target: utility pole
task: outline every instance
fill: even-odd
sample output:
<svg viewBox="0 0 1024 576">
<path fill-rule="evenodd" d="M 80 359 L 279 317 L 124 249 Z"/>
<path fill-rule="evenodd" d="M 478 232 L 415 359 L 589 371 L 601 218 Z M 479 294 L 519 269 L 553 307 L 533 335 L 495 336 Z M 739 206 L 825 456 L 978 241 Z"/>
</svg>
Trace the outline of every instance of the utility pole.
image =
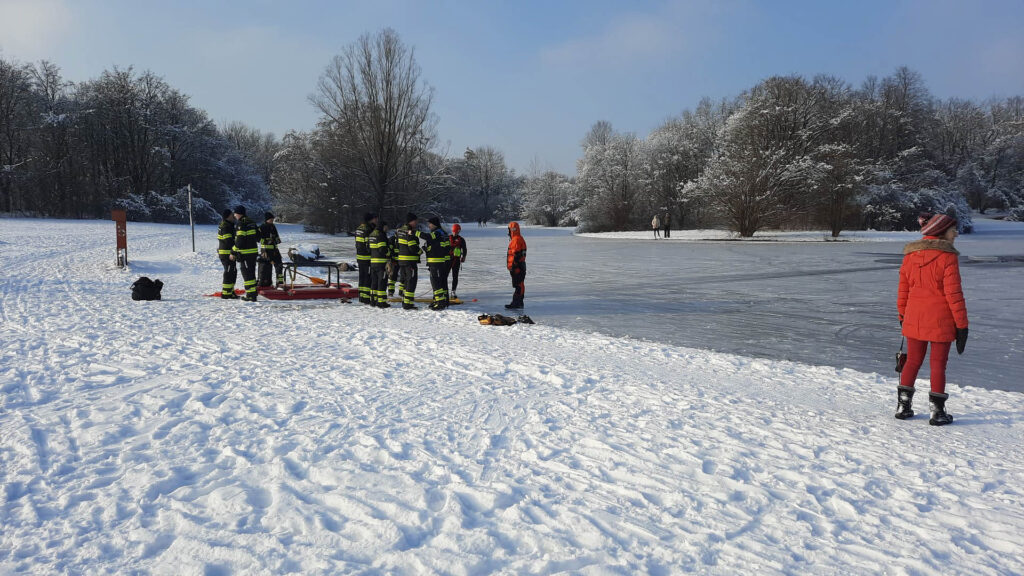
<svg viewBox="0 0 1024 576">
<path fill-rule="evenodd" d="M 192 197 L 192 193 L 191 184 L 188 184 L 188 205 L 190 225 L 191 229 L 192 241 L 192 250 L 195 254 L 195 235 L 193 214 Z"/>
</svg>

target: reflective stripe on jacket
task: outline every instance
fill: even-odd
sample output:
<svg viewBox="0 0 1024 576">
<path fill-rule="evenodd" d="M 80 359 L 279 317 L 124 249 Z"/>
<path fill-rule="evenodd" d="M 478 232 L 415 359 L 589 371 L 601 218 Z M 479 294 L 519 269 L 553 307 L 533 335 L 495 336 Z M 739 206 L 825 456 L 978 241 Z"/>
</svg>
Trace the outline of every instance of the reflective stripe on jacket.
<svg viewBox="0 0 1024 576">
<path fill-rule="evenodd" d="M 241 255 L 257 254 L 259 250 L 259 233 L 255 222 L 244 215 L 238 222 L 235 237 L 233 251 Z"/>
<path fill-rule="evenodd" d="M 468 253 L 467 246 L 464 238 L 459 235 L 451 235 L 449 239 L 451 246 L 451 256 L 453 261 L 457 260 L 461 261 Z"/>
<path fill-rule="evenodd" d="M 355 238 L 356 256 L 357 260 L 370 260 L 370 250 L 367 238 L 371 231 L 375 228 L 373 224 L 364 222 L 357 227 L 355 233 Z"/>
<path fill-rule="evenodd" d="M 222 220 L 219 225 L 217 238 L 218 240 L 218 255 L 230 255 L 234 246 L 235 230 L 235 225 L 232 221 Z"/>
<path fill-rule="evenodd" d="M 370 261 L 371 265 L 383 265 L 387 263 L 389 259 L 389 251 L 388 240 L 382 228 L 376 228 L 367 236 L 367 243 L 370 254 Z"/>
<path fill-rule="evenodd" d="M 277 229 L 275 224 L 267 223 L 266 222 L 259 226 L 260 246 L 266 251 L 277 249 L 281 242 Z"/>
<path fill-rule="evenodd" d="M 426 243 L 425 247 L 426 257 L 427 264 L 435 264 L 444 263 L 450 261 L 450 243 L 447 235 L 442 229 L 438 228 L 433 231 L 423 234 Z"/>
<path fill-rule="evenodd" d="M 407 224 L 400 227 L 396 230 L 396 242 L 398 246 L 398 263 L 404 264 L 419 263 L 421 251 L 419 245 L 420 231 L 416 229 L 411 229 Z"/>
</svg>

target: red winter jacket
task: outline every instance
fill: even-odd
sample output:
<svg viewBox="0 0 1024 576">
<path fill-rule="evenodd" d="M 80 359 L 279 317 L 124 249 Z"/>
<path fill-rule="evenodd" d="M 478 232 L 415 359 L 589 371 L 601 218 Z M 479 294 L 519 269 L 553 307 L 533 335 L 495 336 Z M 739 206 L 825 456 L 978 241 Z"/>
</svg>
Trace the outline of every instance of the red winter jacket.
<svg viewBox="0 0 1024 576">
<path fill-rule="evenodd" d="M 904 336 L 930 342 L 954 342 L 956 329 L 969 327 L 958 264 L 958 252 L 949 241 L 927 236 L 921 240 L 907 244 L 904 249 L 904 257 L 900 272 L 897 306 Z"/>
</svg>

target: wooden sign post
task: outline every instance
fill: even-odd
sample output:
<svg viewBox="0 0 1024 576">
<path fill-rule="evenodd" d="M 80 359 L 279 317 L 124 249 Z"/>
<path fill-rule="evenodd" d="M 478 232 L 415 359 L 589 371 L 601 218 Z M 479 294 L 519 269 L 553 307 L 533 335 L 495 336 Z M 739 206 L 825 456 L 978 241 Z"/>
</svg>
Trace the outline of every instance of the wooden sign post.
<svg viewBox="0 0 1024 576">
<path fill-rule="evenodd" d="M 126 212 L 123 210 L 112 210 L 112 218 L 115 222 L 116 226 L 116 248 L 117 266 L 121 268 L 125 267 L 128 263 L 127 256 Z"/>
</svg>

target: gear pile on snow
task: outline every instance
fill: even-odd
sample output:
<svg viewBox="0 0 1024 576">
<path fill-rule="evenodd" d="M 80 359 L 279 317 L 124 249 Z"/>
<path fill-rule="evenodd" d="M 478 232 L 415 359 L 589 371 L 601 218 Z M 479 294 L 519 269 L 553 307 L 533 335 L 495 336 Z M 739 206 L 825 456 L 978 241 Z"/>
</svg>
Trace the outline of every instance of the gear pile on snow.
<svg viewBox="0 0 1024 576">
<path fill-rule="evenodd" d="M 534 324 L 535 322 L 528 316 L 522 315 L 517 318 L 513 318 L 498 314 L 491 315 L 483 314 L 478 316 L 478 320 L 481 325 L 485 325 L 506 326 L 513 325 L 517 323 L 528 324 Z"/>
<path fill-rule="evenodd" d="M 161 300 L 161 291 L 164 284 L 158 279 L 154 281 L 147 277 L 141 277 L 132 284 L 132 299 L 136 301 L 145 300 L 145 301 L 156 300 Z"/>
</svg>

